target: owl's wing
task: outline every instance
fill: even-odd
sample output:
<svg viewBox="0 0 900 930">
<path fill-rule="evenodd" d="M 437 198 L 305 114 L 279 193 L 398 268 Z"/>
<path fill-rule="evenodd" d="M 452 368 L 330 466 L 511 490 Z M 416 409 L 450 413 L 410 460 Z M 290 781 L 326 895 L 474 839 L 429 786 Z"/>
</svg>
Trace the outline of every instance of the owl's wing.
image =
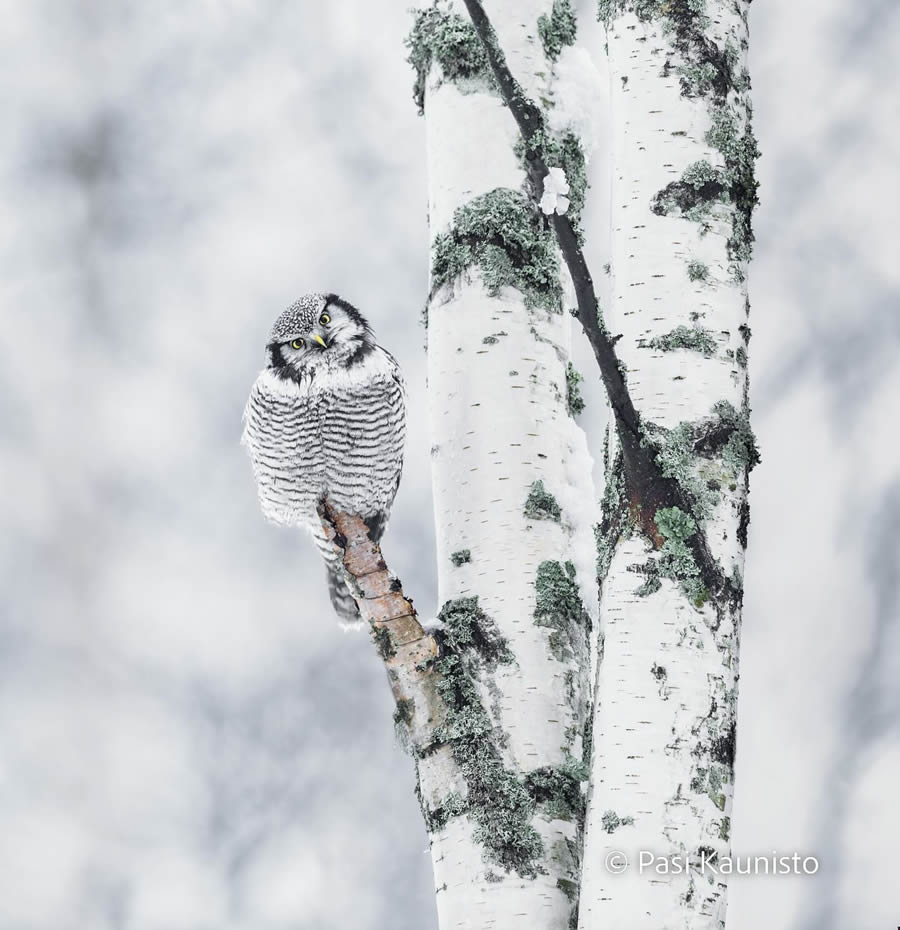
<svg viewBox="0 0 900 930">
<path fill-rule="evenodd" d="M 383 532 L 401 478 L 406 434 L 406 384 L 399 364 L 392 354 L 385 349 L 381 349 L 387 361 L 389 376 L 387 394 L 389 417 L 392 424 L 392 433 L 385 447 L 385 457 L 390 469 L 385 490 L 386 505 L 380 513 L 378 525 L 374 529 L 379 538 Z"/>
<path fill-rule="evenodd" d="M 314 428 L 317 413 L 308 395 L 264 370 L 254 385 L 244 411 L 242 441 L 248 450 L 257 484 L 261 510 L 270 521 L 285 525 L 310 525 L 316 522 L 316 506 L 322 485 L 323 454 L 318 429 Z"/>
<path fill-rule="evenodd" d="M 405 396 L 406 390 L 405 382 L 402 375 L 402 371 L 399 364 L 394 356 L 384 348 L 377 346 L 376 349 L 383 355 L 390 377 L 399 385 Z"/>
</svg>

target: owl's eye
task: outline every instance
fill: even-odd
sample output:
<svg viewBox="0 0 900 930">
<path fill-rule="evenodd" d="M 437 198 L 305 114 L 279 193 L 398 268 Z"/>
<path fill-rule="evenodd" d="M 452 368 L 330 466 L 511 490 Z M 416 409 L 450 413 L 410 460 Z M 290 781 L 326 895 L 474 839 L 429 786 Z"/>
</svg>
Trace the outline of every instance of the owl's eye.
<svg viewBox="0 0 900 930">
<path fill-rule="evenodd" d="M 331 321 L 331 317 L 327 312 L 323 312 L 319 318 L 319 324 L 323 326 L 328 325 Z"/>
<path fill-rule="evenodd" d="M 290 344 L 293 349 L 298 350 L 302 349 L 304 347 L 304 343 L 302 339 L 294 339 Z"/>
</svg>

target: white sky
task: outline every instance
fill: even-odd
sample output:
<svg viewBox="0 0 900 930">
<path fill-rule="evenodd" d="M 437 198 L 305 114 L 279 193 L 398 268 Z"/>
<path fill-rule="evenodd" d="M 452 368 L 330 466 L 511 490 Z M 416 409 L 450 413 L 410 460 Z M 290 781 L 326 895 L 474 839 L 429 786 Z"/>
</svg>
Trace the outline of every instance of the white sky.
<svg viewBox="0 0 900 930">
<path fill-rule="evenodd" d="M 409 764 L 393 740 L 389 691 L 366 638 L 341 634 L 331 616 L 318 558 L 308 541 L 263 523 L 239 435 L 241 412 L 273 317 L 303 291 L 333 289 L 360 306 L 406 370 L 411 409 L 406 471 L 384 548 L 425 614 L 436 610 L 421 326 L 417 323 L 427 287 L 424 135 L 405 62 L 406 4 L 137 0 L 3 3 L 0 256 L 4 333 L 0 345 L 0 456 L 4 531 L 0 540 L 0 929 L 5 930 L 426 930 L 435 926 L 429 862 Z M 892 844 L 900 832 L 900 654 L 898 416 L 898 137 L 895 65 L 900 48 L 900 8 L 892 1 L 759 3 L 752 7 L 752 62 L 762 188 L 751 289 L 753 406 L 764 462 L 753 475 L 734 839 L 737 853 L 804 852 L 824 860 L 819 878 L 752 878 L 734 884 L 728 930 L 882 930 L 899 920 Z M 601 223 L 606 184 L 600 156 L 593 218 Z M 598 233 L 593 262 L 606 261 Z"/>
</svg>

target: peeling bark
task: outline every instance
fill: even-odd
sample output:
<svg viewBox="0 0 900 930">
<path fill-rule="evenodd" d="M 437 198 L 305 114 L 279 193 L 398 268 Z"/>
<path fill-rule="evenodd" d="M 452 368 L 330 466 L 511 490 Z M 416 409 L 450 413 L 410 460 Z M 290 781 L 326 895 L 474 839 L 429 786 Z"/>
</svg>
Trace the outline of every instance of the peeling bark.
<svg viewBox="0 0 900 930">
<path fill-rule="evenodd" d="M 421 626 L 411 600 L 403 592 L 402 584 L 389 570 L 383 559 L 379 545 L 370 539 L 367 526 L 359 516 L 336 512 L 326 501 L 319 510 L 326 537 L 340 552 L 347 580 L 364 622 L 369 624 L 375 644 L 387 670 L 390 686 L 413 746 L 423 747 L 430 742 L 433 729 L 443 719 L 444 709 L 435 689 L 435 675 L 432 665 L 439 653 L 438 642 Z"/>
</svg>

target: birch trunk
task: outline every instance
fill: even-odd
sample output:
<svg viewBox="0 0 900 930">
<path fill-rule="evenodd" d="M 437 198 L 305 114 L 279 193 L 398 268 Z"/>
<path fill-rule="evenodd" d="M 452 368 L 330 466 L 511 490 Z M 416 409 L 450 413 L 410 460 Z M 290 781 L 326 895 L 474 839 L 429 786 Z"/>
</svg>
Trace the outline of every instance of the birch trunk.
<svg viewBox="0 0 900 930">
<path fill-rule="evenodd" d="M 410 44 L 426 120 L 433 289 L 427 312 L 428 387 L 433 435 L 432 452 L 441 616 L 446 622 L 462 611 L 476 611 L 492 623 L 508 651 L 501 662 L 473 654 L 466 670 L 473 684 L 474 709 L 461 701 L 459 731 L 444 727 L 464 775 L 449 785 L 420 763 L 420 788 L 433 859 L 439 921 L 441 928 L 563 928 L 574 926 L 580 869 L 586 771 L 584 730 L 589 716 L 589 642 L 596 605 L 591 464 L 585 437 L 571 415 L 568 382 L 571 315 L 564 311 L 559 258 L 551 229 L 525 190 L 526 173 L 517 150 L 519 133 L 497 90 L 463 4 L 443 3 L 419 11 Z M 539 17 L 553 14 L 552 1 L 494 3 L 491 13 L 507 54 L 529 92 L 549 94 L 552 71 L 539 36 Z"/>
<path fill-rule="evenodd" d="M 741 588 L 747 525 L 747 474 L 757 458 L 748 423 L 746 357 L 748 303 L 745 280 L 751 245 L 750 214 L 757 195 L 752 169 L 756 151 L 749 123 L 746 3 L 741 0 L 604 1 L 600 13 L 607 18 L 612 110 L 612 305 L 605 317 L 610 332 L 622 335 L 616 345 L 645 437 L 665 476 L 676 479 L 690 506 L 656 511 L 657 539 L 631 527 L 620 457 L 611 441 L 601 545 L 603 659 L 597 675 L 593 759 L 579 928 L 723 928 L 728 878 L 720 869 L 728 853 L 733 784 Z M 703 582 L 686 546 L 701 535 L 727 584 L 716 596 Z M 658 858 L 642 868 L 641 851 Z M 614 874 L 627 859 L 626 872 Z"/>
</svg>

